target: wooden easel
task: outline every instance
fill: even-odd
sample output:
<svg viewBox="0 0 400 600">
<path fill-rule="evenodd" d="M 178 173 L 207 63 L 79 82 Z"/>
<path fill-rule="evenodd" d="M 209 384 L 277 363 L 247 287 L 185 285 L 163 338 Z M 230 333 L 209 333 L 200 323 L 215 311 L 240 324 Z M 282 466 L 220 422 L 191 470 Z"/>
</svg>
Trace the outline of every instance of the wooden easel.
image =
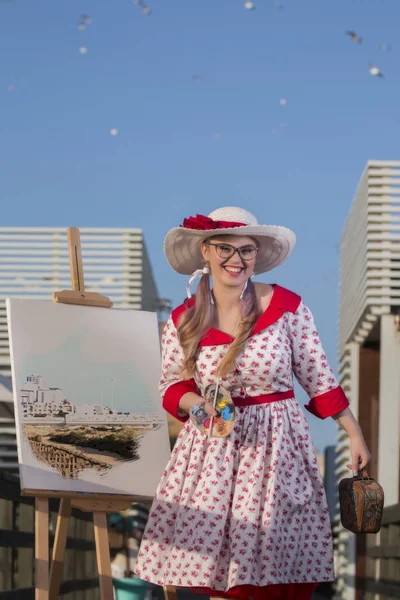
<svg viewBox="0 0 400 600">
<path fill-rule="evenodd" d="M 22 495 L 35 497 L 35 600 L 58 600 L 64 567 L 64 557 L 67 539 L 68 527 L 72 508 L 77 508 L 83 511 L 93 513 L 94 531 L 101 600 L 114 600 L 111 570 L 111 564 L 107 523 L 107 513 L 125 511 L 136 498 L 132 496 L 107 494 L 85 494 L 77 492 L 59 492 L 48 490 L 23 489 Z M 111 308 L 112 304 L 109 298 L 94 292 L 85 292 L 79 229 L 71 226 L 68 230 L 68 243 L 72 289 L 53 293 L 53 301 L 61 303 Z M 60 498 L 60 503 L 55 534 L 51 566 L 49 571 L 49 498 Z M 164 587 L 165 600 L 177 600 L 176 588 Z"/>
</svg>

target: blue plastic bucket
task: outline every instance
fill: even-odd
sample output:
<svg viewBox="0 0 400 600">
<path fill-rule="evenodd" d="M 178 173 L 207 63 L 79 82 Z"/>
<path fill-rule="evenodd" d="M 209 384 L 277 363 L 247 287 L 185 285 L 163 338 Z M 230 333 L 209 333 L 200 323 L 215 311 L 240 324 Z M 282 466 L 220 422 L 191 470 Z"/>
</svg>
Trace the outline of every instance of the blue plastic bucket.
<svg viewBox="0 0 400 600">
<path fill-rule="evenodd" d="M 115 596 L 116 600 L 144 600 L 147 594 L 150 598 L 149 592 L 154 588 L 153 584 L 138 578 L 113 578 L 113 584 L 115 592 Z"/>
</svg>

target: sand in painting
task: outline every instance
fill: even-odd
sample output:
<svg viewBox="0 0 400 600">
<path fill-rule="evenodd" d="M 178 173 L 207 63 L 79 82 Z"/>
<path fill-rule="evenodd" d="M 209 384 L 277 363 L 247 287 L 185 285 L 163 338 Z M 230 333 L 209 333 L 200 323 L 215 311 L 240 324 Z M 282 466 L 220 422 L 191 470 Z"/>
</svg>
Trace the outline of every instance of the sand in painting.
<svg viewBox="0 0 400 600">
<path fill-rule="evenodd" d="M 85 469 L 94 469 L 100 473 L 104 472 L 122 462 L 139 460 L 139 454 L 140 440 L 149 428 L 120 426 L 115 425 L 95 426 L 90 425 L 54 427 L 43 425 L 24 424 L 23 431 L 29 443 L 30 448 L 35 458 L 47 464 L 64 477 L 75 478 Z M 158 429 L 161 425 L 154 423 L 152 429 Z"/>
</svg>

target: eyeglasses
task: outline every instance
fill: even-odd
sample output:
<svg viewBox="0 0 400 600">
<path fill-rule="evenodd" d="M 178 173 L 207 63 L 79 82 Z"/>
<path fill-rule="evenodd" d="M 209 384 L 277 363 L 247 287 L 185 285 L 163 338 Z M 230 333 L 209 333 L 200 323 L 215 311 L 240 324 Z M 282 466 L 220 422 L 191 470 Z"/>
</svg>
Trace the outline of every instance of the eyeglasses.
<svg viewBox="0 0 400 600">
<path fill-rule="evenodd" d="M 250 245 L 243 246 L 238 248 L 229 244 L 217 243 L 206 242 L 207 245 L 215 247 L 217 252 L 218 256 L 224 259 L 229 259 L 237 252 L 241 259 L 245 261 L 249 261 L 255 258 L 258 252 L 258 248 L 254 246 Z"/>
</svg>

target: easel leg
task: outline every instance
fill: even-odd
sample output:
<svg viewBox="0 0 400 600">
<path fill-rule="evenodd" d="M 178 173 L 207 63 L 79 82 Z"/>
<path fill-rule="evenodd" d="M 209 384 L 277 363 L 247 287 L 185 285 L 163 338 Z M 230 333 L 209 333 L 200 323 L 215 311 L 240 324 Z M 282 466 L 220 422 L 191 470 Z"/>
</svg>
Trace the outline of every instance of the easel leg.
<svg viewBox="0 0 400 600">
<path fill-rule="evenodd" d="M 48 535 L 49 517 L 49 507 L 48 498 L 44 497 L 36 497 L 35 500 L 35 584 L 35 600 L 48 600 L 49 596 L 49 539 Z"/>
<path fill-rule="evenodd" d="M 57 600 L 59 596 L 60 585 L 63 577 L 64 558 L 68 529 L 69 521 L 71 514 L 71 500 L 66 498 L 61 498 L 56 528 L 50 573 L 49 600 Z"/>
<path fill-rule="evenodd" d="M 101 600 L 113 600 L 113 588 L 111 570 L 111 563 L 107 525 L 106 512 L 94 512 L 93 514 L 96 551 L 100 588 L 100 594 Z"/>
<path fill-rule="evenodd" d="M 178 599 L 176 589 L 174 586 L 164 586 L 163 588 L 164 592 L 164 596 L 165 600 L 176 600 Z"/>
</svg>

